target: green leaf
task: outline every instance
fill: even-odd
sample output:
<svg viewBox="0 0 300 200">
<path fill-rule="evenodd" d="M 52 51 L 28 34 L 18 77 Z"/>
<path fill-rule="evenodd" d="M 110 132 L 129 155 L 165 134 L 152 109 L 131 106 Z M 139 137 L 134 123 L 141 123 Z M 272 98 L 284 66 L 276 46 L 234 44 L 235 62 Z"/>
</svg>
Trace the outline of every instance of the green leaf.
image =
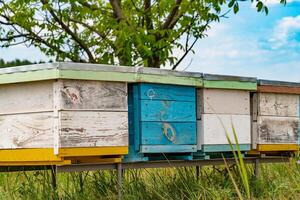
<svg viewBox="0 0 300 200">
<path fill-rule="evenodd" d="M 239 6 L 238 3 L 236 3 L 233 8 L 234 12 L 235 15 L 239 10 Z"/>
<path fill-rule="evenodd" d="M 268 15 L 269 11 L 268 7 L 264 6 L 264 10 L 266 15 Z"/>
<path fill-rule="evenodd" d="M 230 8 L 234 5 L 235 1 L 236 0 L 231 0 L 228 5 L 229 9 Z"/>
<path fill-rule="evenodd" d="M 263 4 L 261 1 L 259 1 L 256 6 L 257 7 L 257 11 L 260 12 L 261 12 L 264 5 Z"/>
</svg>

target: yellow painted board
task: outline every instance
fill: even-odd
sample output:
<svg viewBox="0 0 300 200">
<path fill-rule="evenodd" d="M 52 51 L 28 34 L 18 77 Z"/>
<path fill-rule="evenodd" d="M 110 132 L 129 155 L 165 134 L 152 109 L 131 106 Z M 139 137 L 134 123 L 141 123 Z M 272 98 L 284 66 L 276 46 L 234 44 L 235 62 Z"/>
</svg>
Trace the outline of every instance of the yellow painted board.
<svg viewBox="0 0 300 200">
<path fill-rule="evenodd" d="M 54 155 L 54 151 L 53 148 L 46 148 L 24 149 L 10 149 L 0 150 L 0 162 L 32 162 L 36 161 L 41 162 L 58 162 L 62 161 L 64 157 L 71 157 L 94 156 L 105 156 L 112 155 L 110 156 L 119 155 L 124 155 L 128 153 L 128 146 L 124 147 L 100 147 L 78 148 L 63 148 L 59 149 L 59 155 Z"/>
<path fill-rule="evenodd" d="M 38 148 L 36 149 L 10 149 L 0 150 L 0 162 L 35 162 L 33 161 L 46 162 L 58 162 L 63 160 L 61 157 L 54 155 L 54 150 L 51 148 Z"/>
<path fill-rule="evenodd" d="M 70 160 L 72 160 L 72 164 L 76 164 L 91 163 L 97 163 L 104 164 L 113 163 L 117 163 L 121 162 L 122 158 L 120 157 L 112 158 L 108 158 L 92 157 L 80 157 L 78 158 L 74 157 L 70 157 Z"/>
<path fill-rule="evenodd" d="M 280 151 L 297 151 L 299 150 L 299 146 L 296 144 L 261 144 L 257 145 L 257 151 L 261 152 L 265 152 Z"/>
<path fill-rule="evenodd" d="M 252 155 L 261 155 L 259 154 L 261 153 L 256 150 L 251 150 L 247 152 L 247 154 Z"/>
<path fill-rule="evenodd" d="M 117 146 L 111 147 L 96 147 L 78 148 L 60 148 L 59 151 L 59 155 L 62 157 L 68 157 L 87 156 L 94 156 L 113 155 L 123 155 L 128 154 L 128 146 Z"/>
<path fill-rule="evenodd" d="M 49 162 L 45 161 L 26 161 L 16 162 L 18 161 L 12 162 L 14 161 L 10 162 L 1 162 L 0 160 L 0 166 L 38 166 L 55 165 L 68 165 L 72 164 L 71 161 L 72 160 L 63 160 L 61 161 L 47 161 Z"/>
</svg>

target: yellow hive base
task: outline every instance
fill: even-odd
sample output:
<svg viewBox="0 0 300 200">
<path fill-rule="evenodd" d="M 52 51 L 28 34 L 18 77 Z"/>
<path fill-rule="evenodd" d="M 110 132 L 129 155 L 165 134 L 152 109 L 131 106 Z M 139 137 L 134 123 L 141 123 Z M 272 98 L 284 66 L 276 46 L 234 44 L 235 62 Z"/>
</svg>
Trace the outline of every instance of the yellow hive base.
<svg viewBox="0 0 300 200">
<path fill-rule="evenodd" d="M 283 152 L 297 152 L 299 150 L 299 146 L 296 144 L 259 144 L 258 146 L 257 144 L 257 149 L 254 149 L 248 152 L 247 153 L 247 154 L 252 155 L 258 155 L 268 153 L 279 153 L 279 154 Z"/>
<path fill-rule="evenodd" d="M 59 149 L 59 155 L 54 155 L 54 149 L 50 148 L 22 149 L 0 150 L 0 166 L 30 166 L 53 165 L 67 165 L 77 163 L 114 163 L 121 162 L 121 156 L 128 153 L 128 147 L 96 147 L 94 148 L 63 148 Z"/>
<path fill-rule="evenodd" d="M 272 152 L 276 151 L 274 152 L 283 151 L 297 151 L 299 150 L 299 146 L 296 144 L 259 144 L 261 145 L 257 145 L 257 151 L 262 152 L 260 151 L 267 152 Z"/>
<path fill-rule="evenodd" d="M 59 155 L 63 157 L 85 156 L 105 156 L 120 155 L 124 155 L 128 154 L 128 147 L 126 146 L 117 146 L 113 147 L 97 147 L 79 148 L 60 148 L 59 151 Z M 53 154 L 53 149 L 51 149 L 52 151 Z"/>
</svg>

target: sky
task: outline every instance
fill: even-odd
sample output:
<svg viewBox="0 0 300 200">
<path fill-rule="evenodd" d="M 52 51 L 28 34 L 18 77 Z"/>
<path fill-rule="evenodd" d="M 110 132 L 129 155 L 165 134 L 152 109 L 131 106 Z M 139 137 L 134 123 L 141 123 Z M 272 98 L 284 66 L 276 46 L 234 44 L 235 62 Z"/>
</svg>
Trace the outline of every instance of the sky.
<svg viewBox="0 0 300 200">
<path fill-rule="evenodd" d="M 263 79 L 290 81 L 300 82 L 300 0 L 289 0 L 286 6 L 279 4 L 277 0 L 266 0 L 269 7 L 269 14 L 257 13 L 254 6 L 249 2 L 240 2 L 240 10 L 238 14 L 229 13 L 227 18 L 222 18 L 219 23 L 212 24 L 211 28 L 208 32 L 208 37 L 199 41 L 195 46 L 195 54 L 190 54 L 181 64 L 178 69 L 180 70 L 184 69 L 188 71 L 192 71 L 217 74 L 257 77 Z M 46 61 L 50 59 L 40 53 L 38 49 L 21 46 L 7 49 L 0 49 L 0 57 L 8 61 L 16 58 L 34 61 L 42 60 Z"/>
</svg>

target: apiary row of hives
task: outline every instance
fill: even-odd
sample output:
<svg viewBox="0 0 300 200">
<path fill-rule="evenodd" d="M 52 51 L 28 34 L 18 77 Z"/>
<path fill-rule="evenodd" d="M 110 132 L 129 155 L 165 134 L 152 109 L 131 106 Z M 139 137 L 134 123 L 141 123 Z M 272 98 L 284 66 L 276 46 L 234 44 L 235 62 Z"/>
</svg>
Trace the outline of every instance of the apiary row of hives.
<svg viewBox="0 0 300 200">
<path fill-rule="evenodd" d="M 0 166 L 49 165 L 65 165 L 81 163 L 101 163 L 130 162 L 169 159 L 206 159 L 232 152 L 232 147 L 236 149 L 234 134 L 238 137 L 239 149 L 247 155 L 293 153 L 299 149 L 299 109 L 300 83 L 293 83 L 274 81 L 265 81 L 254 78 L 216 75 L 188 72 L 183 72 L 137 67 L 121 67 L 101 65 L 68 63 L 53 63 L 0 69 Z M 235 144 L 230 146 L 228 138 Z"/>
</svg>

